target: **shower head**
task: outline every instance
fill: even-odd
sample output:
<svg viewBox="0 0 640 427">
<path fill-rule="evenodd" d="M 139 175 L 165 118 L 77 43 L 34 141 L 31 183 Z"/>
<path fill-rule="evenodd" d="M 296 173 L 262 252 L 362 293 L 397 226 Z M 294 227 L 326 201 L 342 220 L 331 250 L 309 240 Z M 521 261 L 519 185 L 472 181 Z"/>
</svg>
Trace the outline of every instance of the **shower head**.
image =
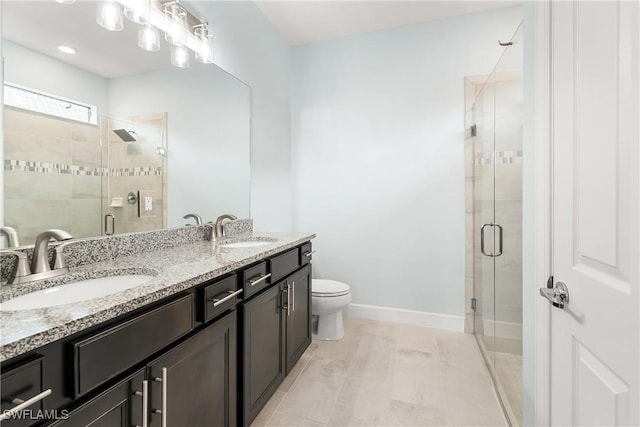
<svg viewBox="0 0 640 427">
<path fill-rule="evenodd" d="M 117 129 L 112 131 L 117 134 L 124 142 L 132 142 L 137 140 L 131 135 L 136 133 L 135 132 L 135 131 L 123 129 Z"/>
</svg>

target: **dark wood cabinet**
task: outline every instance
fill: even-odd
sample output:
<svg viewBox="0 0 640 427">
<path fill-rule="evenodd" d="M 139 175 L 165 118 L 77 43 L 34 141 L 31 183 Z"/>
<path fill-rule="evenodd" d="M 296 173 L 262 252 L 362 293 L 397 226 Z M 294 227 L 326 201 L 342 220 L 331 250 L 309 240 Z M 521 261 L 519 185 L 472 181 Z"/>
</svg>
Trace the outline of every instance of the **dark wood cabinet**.
<svg viewBox="0 0 640 427">
<path fill-rule="evenodd" d="M 248 426 L 275 391 L 286 375 L 285 344 L 285 317 L 282 313 L 283 307 L 283 283 L 279 283 L 244 304 L 242 312 L 243 330 L 243 425 Z"/>
<path fill-rule="evenodd" d="M 288 374 L 310 344 L 312 339 L 311 334 L 311 265 L 307 265 L 291 275 L 286 281 L 288 285 L 289 291 L 290 310 L 286 319 L 286 372 Z"/>
<path fill-rule="evenodd" d="M 148 366 L 149 394 L 149 426 L 235 427 L 237 418 L 237 353 L 237 312 L 233 311 L 210 325 L 152 362 Z"/>
<path fill-rule="evenodd" d="M 82 405 L 70 411 L 56 411 L 57 420 L 48 425 L 52 427 L 78 427 L 82 426 L 101 427 L 119 427 L 142 426 L 144 399 L 143 390 L 144 370 L 141 369 Z"/>
</svg>

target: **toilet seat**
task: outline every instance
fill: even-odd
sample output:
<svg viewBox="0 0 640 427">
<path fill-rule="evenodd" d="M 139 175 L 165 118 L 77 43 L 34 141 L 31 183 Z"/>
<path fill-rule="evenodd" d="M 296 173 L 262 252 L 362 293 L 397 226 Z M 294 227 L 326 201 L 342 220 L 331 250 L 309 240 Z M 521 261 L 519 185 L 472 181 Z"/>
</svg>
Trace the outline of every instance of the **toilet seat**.
<svg viewBox="0 0 640 427">
<path fill-rule="evenodd" d="M 317 298 L 336 297 L 342 296 L 346 295 L 350 293 L 350 287 L 344 283 L 332 280 L 318 279 L 312 279 L 312 296 Z"/>
</svg>

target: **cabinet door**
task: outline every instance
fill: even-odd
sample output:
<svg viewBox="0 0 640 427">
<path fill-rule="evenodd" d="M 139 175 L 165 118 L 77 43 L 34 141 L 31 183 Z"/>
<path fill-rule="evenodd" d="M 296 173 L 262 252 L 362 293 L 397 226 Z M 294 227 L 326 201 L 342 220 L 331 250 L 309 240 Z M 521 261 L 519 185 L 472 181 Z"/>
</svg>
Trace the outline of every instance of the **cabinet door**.
<svg viewBox="0 0 640 427">
<path fill-rule="evenodd" d="M 142 426 L 143 408 L 143 391 L 144 370 L 141 369 L 135 373 L 81 406 L 70 411 L 56 411 L 55 415 L 60 419 L 49 426 L 64 427 L 78 427 L 82 426 L 101 427 L 119 427 Z"/>
<path fill-rule="evenodd" d="M 237 311 L 223 317 L 163 355 L 148 365 L 148 375 L 150 382 L 150 425 L 161 427 L 199 427 L 224 426 L 235 427 L 237 416 L 237 387 L 236 383 L 237 373 L 236 355 L 237 343 Z"/>
<path fill-rule="evenodd" d="M 287 375 L 310 344 L 312 339 L 311 334 L 311 268 L 309 264 L 289 277 L 286 282 L 289 292 L 290 309 L 288 313 L 286 325 L 286 337 Z"/>
<path fill-rule="evenodd" d="M 284 339 L 285 327 L 285 322 L 282 310 L 282 283 L 278 283 L 243 306 L 243 379 L 243 425 L 248 426 L 254 419 L 285 377 L 285 343 Z"/>
</svg>

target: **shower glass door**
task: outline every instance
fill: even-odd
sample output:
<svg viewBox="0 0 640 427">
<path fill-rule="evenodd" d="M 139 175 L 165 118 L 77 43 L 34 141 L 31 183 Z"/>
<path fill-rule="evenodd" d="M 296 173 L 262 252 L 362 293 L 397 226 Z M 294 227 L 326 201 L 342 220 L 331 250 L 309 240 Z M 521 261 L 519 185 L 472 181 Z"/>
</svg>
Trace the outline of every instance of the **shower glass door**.
<svg viewBox="0 0 640 427">
<path fill-rule="evenodd" d="M 474 101 L 473 117 L 476 125 L 476 136 L 474 140 L 474 289 L 477 305 L 474 321 L 475 333 L 495 383 L 505 411 L 512 425 L 522 425 L 522 101 L 523 93 L 521 28 L 519 28 Z"/>
</svg>

